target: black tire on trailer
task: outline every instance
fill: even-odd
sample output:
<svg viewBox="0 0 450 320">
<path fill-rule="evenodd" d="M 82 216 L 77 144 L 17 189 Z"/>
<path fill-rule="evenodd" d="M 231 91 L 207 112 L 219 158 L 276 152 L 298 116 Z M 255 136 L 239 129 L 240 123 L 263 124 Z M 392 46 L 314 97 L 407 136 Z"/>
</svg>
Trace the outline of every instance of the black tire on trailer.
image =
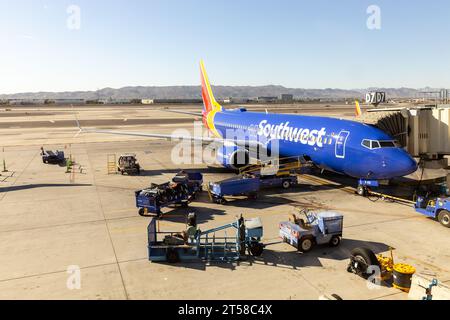
<svg viewBox="0 0 450 320">
<path fill-rule="evenodd" d="M 217 201 L 220 201 L 218 203 L 222 205 L 224 205 L 228 202 L 223 198 L 221 198 Z"/>
<path fill-rule="evenodd" d="M 332 247 L 336 247 L 340 245 L 341 240 L 340 236 L 335 235 L 335 236 L 332 237 L 329 243 L 329 246 Z"/>
<path fill-rule="evenodd" d="M 306 253 L 312 250 L 315 244 L 314 239 L 312 236 L 308 236 L 301 238 L 298 243 L 298 251 L 305 253 Z"/>
<path fill-rule="evenodd" d="M 445 227 L 450 228 L 450 212 L 446 210 L 441 210 L 438 215 L 437 220 Z"/>
<path fill-rule="evenodd" d="M 175 249 L 172 248 L 168 248 L 166 254 L 166 258 L 169 263 L 176 263 L 180 261 L 178 253 Z"/>
<path fill-rule="evenodd" d="M 257 257 L 261 256 L 264 250 L 264 245 L 260 243 L 253 243 L 250 247 L 250 252 L 252 255 L 253 256 Z"/>
<path fill-rule="evenodd" d="M 356 248 L 351 251 L 351 254 L 357 261 L 365 263 L 367 267 L 371 266 L 375 266 L 379 268 L 380 268 L 380 264 L 376 256 L 373 251 L 367 248 L 361 247 L 363 248 Z M 367 275 L 367 269 L 365 270 L 361 270 L 363 271 L 363 275 Z"/>
<path fill-rule="evenodd" d="M 291 182 L 288 180 L 284 180 L 282 183 L 283 190 L 284 189 L 289 189 L 291 186 Z"/>
<path fill-rule="evenodd" d="M 145 215 L 145 211 L 144 208 L 140 208 L 138 211 L 139 215 L 143 217 L 147 216 Z"/>
</svg>

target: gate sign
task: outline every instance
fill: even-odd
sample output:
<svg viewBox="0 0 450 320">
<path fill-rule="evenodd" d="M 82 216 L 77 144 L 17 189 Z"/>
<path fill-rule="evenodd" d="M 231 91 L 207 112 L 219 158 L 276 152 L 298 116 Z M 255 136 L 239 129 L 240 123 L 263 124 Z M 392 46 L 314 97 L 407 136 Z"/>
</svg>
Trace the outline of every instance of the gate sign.
<svg viewBox="0 0 450 320">
<path fill-rule="evenodd" d="M 386 101 L 386 93 L 384 92 L 370 92 L 366 94 L 366 103 L 369 104 L 377 105 Z"/>
</svg>

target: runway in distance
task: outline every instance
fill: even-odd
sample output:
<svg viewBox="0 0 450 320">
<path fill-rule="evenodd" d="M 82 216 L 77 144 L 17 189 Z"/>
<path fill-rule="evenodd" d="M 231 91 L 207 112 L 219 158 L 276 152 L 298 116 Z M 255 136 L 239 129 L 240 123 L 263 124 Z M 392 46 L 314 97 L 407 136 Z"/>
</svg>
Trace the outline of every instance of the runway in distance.
<svg viewBox="0 0 450 320">
<path fill-rule="evenodd" d="M 281 158 L 294 157 L 302 157 L 310 161 L 319 168 L 335 172 L 359 179 L 359 185 L 409 175 L 417 170 L 417 163 L 405 150 L 398 145 L 394 138 L 377 128 L 360 122 L 327 117 L 250 112 L 243 108 L 228 110 L 222 107 L 215 99 L 211 87 L 203 62 L 200 63 L 202 95 L 204 104 L 202 114 L 203 122 L 214 137 L 196 137 L 137 132 L 130 132 L 90 129 L 80 129 L 85 132 L 92 132 L 169 139 L 186 139 L 205 142 L 217 142 L 220 146 L 217 155 L 219 163 L 226 167 L 235 169 L 247 165 L 252 157 L 258 157 L 259 152 L 253 151 L 264 149 L 277 155 Z M 357 113 L 361 112 L 357 105 Z M 277 150 L 272 150 L 275 145 Z"/>
</svg>

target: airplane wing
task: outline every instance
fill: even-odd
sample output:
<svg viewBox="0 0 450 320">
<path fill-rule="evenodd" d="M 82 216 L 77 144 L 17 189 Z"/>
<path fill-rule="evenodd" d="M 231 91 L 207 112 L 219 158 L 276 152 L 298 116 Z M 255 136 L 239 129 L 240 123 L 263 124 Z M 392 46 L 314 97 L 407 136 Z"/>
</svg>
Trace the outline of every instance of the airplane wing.
<svg viewBox="0 0 450 320">
<path fill-rule="evenodd" d="M 227 139 L 212 137 L 204 137 L 185 135 L 152 133 L 131 131 L 118 131 L 112 130 L 98 129 L 82 128 L 77 119 L 77 123 L 79 130 L 78 134 L 83 133 L 95 133 L 127 136 L 144 137 L 161 139 L 170 140 L 187 140 L 201 142 L 205 144 L 210 143 L 215 143 L 221 145 L 223 144 L 228 145 L 234 145 L 251 150 L 262 150 L 267 147 L 262 143 L 253 141 L 233 139 Z"/>
<path fill-rule="evenodd" d="M 174 113 L 190 115 L 200 117 L 201 117 L 204 115 L 200 112 L 193 112 L 177 110 L 167 109 L 160 109 L 160 110 L 165 112 Z"/>
<path fill-rule="evenodd" d="M 79 127 L 81 133 L 95 133 L 117 135 L 143 137 L 156 138 L 170 140 L 177 140 L 175 139 L 184 140 L 199 141 L 207 143 L 219 142 L 223 142 L 225 140 L 212 137 L 198 137 L 186 135 L 161 134 L 155 133 L 140 132 L 120 131 L 109 130 L 99 129 L 91 129 L 83 128 Z"/>
</svg>

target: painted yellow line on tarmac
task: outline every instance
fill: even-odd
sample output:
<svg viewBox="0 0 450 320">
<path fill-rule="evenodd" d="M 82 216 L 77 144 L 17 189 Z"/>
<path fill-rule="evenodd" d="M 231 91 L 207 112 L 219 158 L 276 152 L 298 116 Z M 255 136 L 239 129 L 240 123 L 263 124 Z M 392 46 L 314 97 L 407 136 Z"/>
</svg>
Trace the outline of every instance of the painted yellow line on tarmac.
<svg viewBox="0 0 450 320">
<path fill-rule="evenodd" d="M 324 185 L 331 184 L 337 186 L 342 186 L 341 184 L 322 178 L 314 176 L 302 174 L 298 176 L 300 177 L 299 178 L 307 181 L 316 183 L 320 185 Z M 353 194 L 355 193 L 355 189 L 351 187 L 347 186 L 340 188 L 340 190 Z"/>
</svg>

